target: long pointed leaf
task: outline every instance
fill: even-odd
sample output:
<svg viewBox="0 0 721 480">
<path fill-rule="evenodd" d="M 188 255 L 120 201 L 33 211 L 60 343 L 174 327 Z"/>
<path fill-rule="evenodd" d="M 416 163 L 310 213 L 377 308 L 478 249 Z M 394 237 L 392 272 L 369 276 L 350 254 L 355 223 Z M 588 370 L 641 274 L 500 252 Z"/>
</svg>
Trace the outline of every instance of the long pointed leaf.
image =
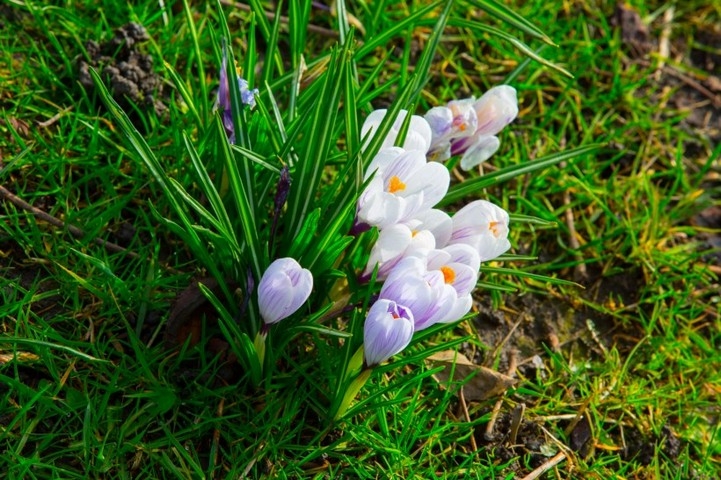
<svg viewBox="0 0 721 480">
<path fill-rule="evenodd" d="M 468 180 L 451 188 L 446 196 L 440 203 L 441 206 L 452 203 L 479 191 L 484 188 L 506 181 L 514 177 L 552 166 L 566 160 L 570 160 L 585 155 L 589 154 L 603 147 L 603 145 L 597 144 L 592 144 L 546 156 L 526 163 L 505 168 L 489 174 Z"/>
<path fill-rule="evenodd" d="M 493 17 L 502 21 L 528 34 L 538 38 L 555 47 L 555 44 L 544 32 L 510 8 L 494 0 L 467 0 L 469 4 L 483 10 Z"/>
<path fill-rule="evenodd" d="M 95 69 L 91 68 L 90 73 L 101 98 L 135 152 L 158 183 L 166 196 L 173 210 L 181 220 L 183 226 L 182 230 L 186 241 L 196 256 L 219 282 L 223 288 L 223 292 L 228 298 L 232 298 L 229 290 L 222 280 L 223 276 L 218 267 L 208 255 L 204 246 L 197 234 L 192 227 L 192 222 L 176 196 L 173 188 L 154 154 L 142 136 L 132 124 L 126 114 L 112 97 Z"/>
</svg>

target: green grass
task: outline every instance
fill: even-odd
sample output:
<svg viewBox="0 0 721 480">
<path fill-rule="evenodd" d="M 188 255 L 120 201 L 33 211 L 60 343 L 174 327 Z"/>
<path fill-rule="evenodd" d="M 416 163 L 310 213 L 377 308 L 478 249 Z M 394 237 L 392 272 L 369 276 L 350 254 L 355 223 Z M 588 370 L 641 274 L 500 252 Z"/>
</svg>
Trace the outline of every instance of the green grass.
<svg viewBox="0 0 721 480">
<path fill-rule="evenodd" d="M 25 201 L 84 232 L 80 239 L 35 217 L 5 199 L 0 210 L 0 466 L 8 478 L 487 478 L 522 477 L 560 451 L 567 455 L 545 478 L 718 478 L 720 471 L 721 314 L 716 264 L 703 255 L 705 230 L 689 220 L 705 207 L 719 204 L 719 140 L 684 123 L 687 114 L 669 101 L 682 84 L 654 80 L 655 56 L 647 65 L 632 61 L 618 31 L 609 24 L 613 2 L 514 2 L 513 9 L 536 25 L 559 47 L 544 47 L 539 55 L 573 73 L 574 78 L 533 61 L 513 75 L 523 114 L 502 136 L 502 147 L 485 168 L 485 173 L 599 143 L 606 147 L 500 184 L 483 184 L 476 196 L 492 199 L 514 214 L 534 216 L 556 226 L 517 223 L 512 230 L 513 253 L 538 259 L 490 264 L 481 279 L 497 287 L 479 295 L 513 323 L 535 324 L 518 306 L 524 298 L 559 309 L 571 323 L 555 325 L 563 344 L 556 350 L 537 339 L 510 339 L 542 358 L 545 370 L 520 369 L 518 384 L 501 399 L 501 417 L 524 403 L 524 419 L 539 428 L 543 451 L 482 440 L 497 398 L 470 404 L 465 419 L 453 386 L 438 385 L 422 355 L 447 341 L 482 353 L 485 363 L 504 370 L 508 360 L 476 333 L 484 331 L 471 321 L 430 336 L 397 358 L 408 364 L 375 372 L 346 419 L 332 426 L 321 414 L 331 389 L 317 378 L 332 378 L 339 365 L 323 364 L 342 342 L 316 330 L 300 330 L 278 359 L 278 368 L 257 387 L 228 381 L 227 351 L 217 355 L 202 345 L 222 339 L 221 326 L 208 320 L 196 345 L 168 351 L 161 340 L 175 295 L 206 273 L 191 247 L 158 218 L 179 219 L 167 196 L 133 151 L 99 95 L 77 84 L 77 59 L 85 55 L 85 41 L 110 39 L 115 28 L 134 19 L 146 27 L 152 40 L 143 46 L 164 78 L 163 61 L 172 67 L 197 103 L 183 106 L 172 87 L 165 118 L 139 107 L 126 109 L 166 174 L 195 195 L 202 189 L 186 151 L 183 130 L 207 158 L 216 125 L 197 125 L 212 107 L 220 24 L 215 5 L 173 3 L 165 19 L 157 4 L 78 3 L 72 8 L 6 3 L 0 37 L 0 184 Z M 278 100 L 262 97 L 269 118 L 277 107 L 295 105 L 296 111 L 259 152 L 286 149 L 285 162 L 300 154 L 337 164 L 346 159 L 325 157 L 326 138 L 349 137 L 348 152 L 359 149 L 350 138 L 372 106 L 389 105 L 399 96 L 414 97 L 419 111 L 454 98 L 479 93 L 507 78 L 526 57 L 510 43 L 462 22 L 480 21 L 519 37 L 535 51 L 544 44 L 532 35 L 471 12 L 471 2 L 456 5 L 435 57 L 424 58 L 417 47 L 430 41 L 440 6 L 391 30 L 425 2 L 348 2 L 346 8 L 365 26 L 365 36 L 356 30 L 355 72 L 342 60 L 319 61 L 337 40 L 305 30 L 300 11 L 286 25 L 225 7 L 234 50 L 244 73 L 256 67 Z M 315 94 L 330 94 L 356 104 L 357 115 L 341 110 L 348 132 L 317 130 L 316 143 L 304 140 L 294 149 L 283 147 L 310 118 L 321 126 L 326 112 L 310 110 Z M 679 32 L 709 30 L 721 17 L 719 10 L 693 1 L 676 8 L 671 38 L 683 49 L 701 42 Z M 359 80 L 358 92 L 340 80 L 327 91 L 312 77 L 334 67 Z M 585 418 L 593 440 L 582 452 L 568 450 L 578 418 Z M 299 93 L 288 93 L 301 52 L 310 69 Z M 255 29 L 258 53 L 271 44 L 291 57 L 249 55 L 246 40 Z M 636 4 L 657 35 L 665 7 Z M 327 12 L 311 10 L 310 23 L 338 31 L 336 20 Z M 522 275 L 523 271 L 583 283 L 585 289 Z M 112 252 L 94 243 L 95 238 L 122 243 L 127 252 Z M 665 441 L 669 430 L 681 442 L 671 458 Z M 668 62 L 689 76 L 703 75 L 682 62 Z M 333 181 L 310 171 L 304 185 Z M 284 227 L 297 232 L 310 210 Z M 422 90 L 414 88 L 426 67 L 430 72 Z M 134 234 L 124 241 L 120 232 L 129 223 Z M 521 270 L 512 276 L 491 266 Z M 698 21 L 694 12 L 703 7 L 706 19 Z M 574 236 L 566 218 L 573 213 Z"/>
</svg>

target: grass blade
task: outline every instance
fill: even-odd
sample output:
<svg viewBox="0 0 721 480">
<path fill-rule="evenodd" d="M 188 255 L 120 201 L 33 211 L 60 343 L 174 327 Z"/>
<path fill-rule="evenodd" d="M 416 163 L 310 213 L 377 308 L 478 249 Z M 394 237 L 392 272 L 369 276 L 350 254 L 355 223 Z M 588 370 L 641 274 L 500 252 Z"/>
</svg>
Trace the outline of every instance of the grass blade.
<svg viewBox="0 0 721 480">
<path fill-rule="evenodd" d="M 469 4 L 483 10 L 491 16 L 508 24 L 530 35 L 540 39 L 553 46 L 557 46 L 544 32 L 520 15 L 508 7 L 493 0 L 467 0 Z"/>
<path fill-rule="evenodd" d="M 524 164 L 516 165 L 499 170 L 490 174 L 473 178 L 451 188 L 446 196 L 440 203 L 440 205 L 447 205 L 479 191 L 484 188 L 504 182 L 517 176 L 529 173 L 558 164 L 563 161 L 571 160 L 592 153 L 604 146 L 596 143 L 585 146 L 546 156 L 529 162 Z"/>
</svg>

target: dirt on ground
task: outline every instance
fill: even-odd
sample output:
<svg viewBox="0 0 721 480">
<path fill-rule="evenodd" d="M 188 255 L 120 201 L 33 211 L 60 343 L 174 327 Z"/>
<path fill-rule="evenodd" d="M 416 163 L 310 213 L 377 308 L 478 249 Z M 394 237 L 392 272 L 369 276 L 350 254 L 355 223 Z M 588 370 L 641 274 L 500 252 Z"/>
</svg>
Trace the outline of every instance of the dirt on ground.
<svg viewBox="0 0 721 480">
<path fill-rule="evenodd" d="M 120 102 L 122 106 L 127 107 L 129 102 L 148 108 L 152 108 L 158 116 L 167 111 L 167 107 L 163 101 L 163 80 L 154 70 L 152 57 L 140 51 L 140 45 L 150 39 L 145 28 L 139 24 L 131 22 L 117 29 L 114 36 L 107 41 L 100 43 L 94 40 L 87 40 L 86 49 L 89 59 L 81 59 L 78 63 L 78 81 L 89 90 L 94 90 L 95 85 L 90 73 L 90 68 L 94 68 L 101 73 L 115 99 Z"/>
<path fill-rule="evenodd" d="M 632 311 L 639 308 L 640 292 L 645 284 L 641 269 L 629 265 L 622 273 L 606 276 L 599 270 L 590 268 L 582 275 L 568 270 L 568 274 L 583 286 L 581 296 L 586 302 L 552 293 L 540 295 L 531 293 L 504 295 L 502 307 L 496 308 L 489 297 L 477 297 L 478 315 L 473 325 L 486 348 L 482 350 L 467 348 L 462 352 L 479 365 L 496 366 L 499 372 L 532 380 L 543 377 L 549 352 L 561 352 L 569 362 L 583 363 L 590 358 L 600 358 L 613 347 L 624 357 L 642 340 L 643 334 L 635 325 L 621 325 L 612 315 L 586 305 L 593 304 L 602 306 L 609 311 Z M 669 39 L 662 25 L 657 29 L 644 24 L 637 12 L 625 4 L 619 4 L 610 22 L 618 30 L 627 54 L 626 63 L 649 68 L 652 53 L 666 48 L 672 60 L 659 68 L 652 87 L 665 94 L 672 110 L 688 113 L 678 126 L 702 141 L 691 139 L 684 144 L 685 153 L 691 164 L 709 160 L 706 152 L 721 140 L 721 58 L 717 51 L 721 41 L 721 27 L 699 27 L 692 45 Z M 496 412 L 491 411 L 492 427 L 475 435 L 480 448 L 492 449 L 501 461 L 510 461 L 509 471 L 526 472 L 549 462 L 564 448 L 582 458 L 591 459 L 597 450 L 588 411 L 551 420 L 566 432 L 567 444 L 561 444 L 551 436 L 545 420 L 524 417 L 522 408 L 510 409 L 505 404 Z M 685 446 L 667 423 L 658 435 L 619 424 L 606 431 L 616 445 L 621 445 L 620 457 L 646 465 L 658 458 L 674 463 Z M 687 223 L 710 230 L 693 238 L 709 267 L 718 269 L 721 262 L 721 236 L 711 231 L 721 229 L 721 209 L 709 206 L 690 218 Z M 721 184 L 718 166 L 710 165 L 706 189 L 713 196 Z M 534 401 L 531 397 L 514 395 L 513 400 L 517 405 Z M 624 158 L 615 167 L 611 175 L 624 168 Z M 682 69 L 671 65 L 676 63 L 686 65 Z"/>
</svg>

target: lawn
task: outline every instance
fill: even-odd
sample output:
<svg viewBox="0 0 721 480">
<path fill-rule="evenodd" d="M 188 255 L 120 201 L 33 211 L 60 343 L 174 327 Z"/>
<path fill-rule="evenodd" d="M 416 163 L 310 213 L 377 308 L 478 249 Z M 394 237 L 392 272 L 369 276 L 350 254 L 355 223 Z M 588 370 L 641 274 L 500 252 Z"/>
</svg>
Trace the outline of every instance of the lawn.
<svg viewBox="0 0 721 480">
<path fill-rule="evenodd" d="M 612 478 L 715 479 L 721 477 L 721 88 L 721 6 L 716 2 L 477 1 L 298 2 L 102 1 L 51 2 L 8 0 L 0 5 L 0 470 L 2 478 L 485 478 Z M 440 207 L 450 213 L 477 199 L 489 200 L 510 213 L 510 251 L 482 264 L 471 311 L 463 320 L 418 331 L 407 348 L 379 366 L 362 370 L 354 353 L 363 342 L 363 319 L 381 287 L 357 281 L 376 233 L 349 235 L 370 152 L 381 148 L 382 137 L 363 138 L 360 125 L 375 107 L 424 113 L 449 101 L 479 95 L 501 83 L 516 88 L 519 116 L 499 134 L 500 148 L 488 161 L 466 172 L 455 157 L 446 163 L 452 184 Z M 296 255 L 316 276 L 310 304 L 286 321 L 261 330 L 255 287 L 271 259 Z M 225 44 L 242 75 L 257 92 L 257 105 L 242 107 L 241 91 L 231 87 L 233 146 L 214 106 Z M 399 137 L 413 130 L 405 121 Z"/>
</svg>

